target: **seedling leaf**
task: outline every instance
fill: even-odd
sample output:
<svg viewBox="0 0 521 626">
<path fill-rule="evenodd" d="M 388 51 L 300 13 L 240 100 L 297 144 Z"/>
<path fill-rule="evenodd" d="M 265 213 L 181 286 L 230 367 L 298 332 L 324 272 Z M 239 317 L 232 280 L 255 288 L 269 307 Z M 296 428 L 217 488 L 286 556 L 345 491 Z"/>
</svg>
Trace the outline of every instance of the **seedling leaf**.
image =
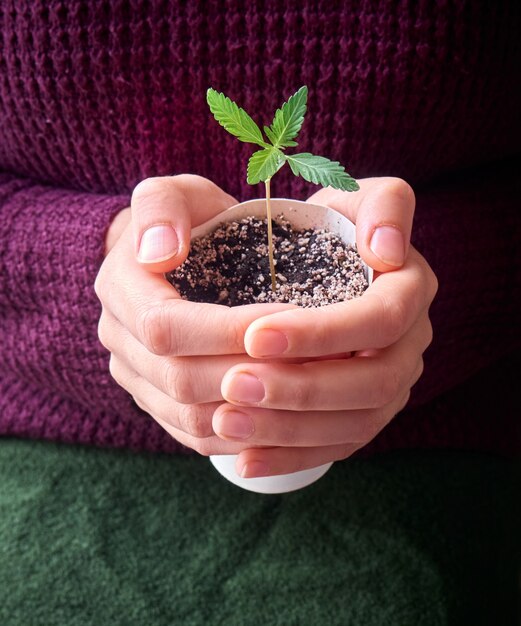
<svg viewBox="0 0 521 626">
<path fill-rule="evenodd" d="M 244 110 L 222 93 L 210 88 L 207 92 L 207 101 L 211 111 L 218 123 L 222 126 L 230 133 L 243 142 L 256 144 L 262 147 L 267 147 L 268 145 L 264 140 L 260 129 L 250 116 Z"/>
<path fill-rule="evenodd" d="M 269 140 L 273 143 L 271 144 L 276 144 L 276 139 L 277 139 L 273 132 L 271 131 L 270 127 L 266 126 L 264 126 L 264 131 Z"/>
<path fill-rule="evenodd" d="M 306 86 L 303 86 L 284 103 L 281 108 L 277 110 L 270 128 L 270 133 L 265 129 L 267 135 L 274 146 L 280 148 L 289 147 L 297 145 L 293 140 L 298 134 L 302 126 L 307 108 L 307 100 L 308 90 Z"/>
<path fill-rule="evenodd" d="M 272 289 L 276 290 L 276 281 L 271 219 L 271 193 L 270 189 L 271 179 L 287 161 L 295 175 L 299 175 L 309 182 L 346 191 L 358 191 L 359 184 L 348 174 L 340 163 L 320 156 L 315 156 L 310 153 L 304 153 L 287 156 L 284 152 L 285 148 L 297 146 L 296 138 L 302 126 L 307 108 L 307 87 L 303 86 L 294 94 L 276 111 L 271 127 L 264 126 L 265 133 L 272 145 L 264 141 L 261 130 L 253 120 L 245 111 L 223 94 L 211 88 L 207 92 L 207 101 L 211 111 L 218 123 L 241 141 L 259 145 L 262 149 L 253 153 L 248 162 L 247 182 L 252 185 L 264 181 L 266 189 L 266 208 L 268 224 L 268 252 Z"/>
<path fill-rule="evenodd" d="M 270 127 L 264 126 L 264 131 L 266 135 L 272 143 L 272 144 L 276 145 L 277 143 L 277 138 L 275 134 L 273 132 Z M 293 147 L 298 146 L 297 142 L 291 140 L 287 140 L 284 145 L 285 146 L 279 146 L 280 149 L 283 150 L 287 147 Z"/>
<path fill-rule="evenodd" d="M 290 166 L 293 173 L 301 176 L 307 181 L 324 186 L 346 191 L 355 191 L 359 190 L 359 184 L 346 172 L 344 167 L 338 161 L 331 161 L 324 157 L 312 155 L 311 153 L 302 153 L 291 155 L 284 155 Z"/>
<path fill-rule="evenodd" d="M 284 154 L 275 147 L 272 146 L 255 152 L 250 158 L 248 163 L 247 178 L 248 184 L 255 184 L 270 179 L 284 164 L 286 159 Z"/>
</svg>

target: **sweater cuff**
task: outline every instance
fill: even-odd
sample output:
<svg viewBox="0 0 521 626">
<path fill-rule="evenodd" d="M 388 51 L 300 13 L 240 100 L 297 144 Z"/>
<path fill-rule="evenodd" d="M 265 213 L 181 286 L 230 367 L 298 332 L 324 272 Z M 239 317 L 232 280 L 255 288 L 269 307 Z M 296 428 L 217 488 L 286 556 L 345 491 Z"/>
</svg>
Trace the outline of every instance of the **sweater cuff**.
<svg viewBox="0 0 521 626">
<path fill-rule="evenodd" d="M 105 354 L 97 338 L 97 324 L 101 308 L 93 288 L 94 282 L 103 258 L 105 234 L 112 219 L 119 211 L 129 205 L 129 197 L 101 195 L 54 188 L 4 174 L 0 174 L 0 209 L 2 216 L 0 224 L 0 305 L 2 312 L 0 326 L 0 368 L 46 390 L 52 390 L 90 406 L 98 402 L 101 367 L 106 368 Z"/>
<path fill-rule="evenodd" d="M 24 277 L 33 282 L 32 268 L 39 266 L 55 278 L 68 276 L 68 289 L 79 295 L 86 284 L 92 284 L 92 276 L 96 274 L 103 259 L 105 235 L 112 220 L 118 212 L 130 204 L 130 197 L 125 195 L 113 196 L 59 189 L 33 183 L 29 180 L 17 178 L 11 174 L 0 173 L 0 209 L 2 216 L 0 227 L 0 248 L 2 252 L 2 263 L 7 275 L 1 277 L 3 287 L 20 289 Z"/>
</svg>

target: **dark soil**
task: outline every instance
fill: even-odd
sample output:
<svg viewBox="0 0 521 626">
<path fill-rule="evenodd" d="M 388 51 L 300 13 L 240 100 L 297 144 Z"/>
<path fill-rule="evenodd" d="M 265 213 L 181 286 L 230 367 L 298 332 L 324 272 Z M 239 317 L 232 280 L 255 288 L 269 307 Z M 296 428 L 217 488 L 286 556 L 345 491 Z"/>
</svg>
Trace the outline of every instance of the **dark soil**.
<svg viewBox="0 0 521 626">
<path fill-rule="evenodd" d="M 192 241 L 190 254 L 185 263 L 166 277 L 185 298 L 192 301 L 214 303 L 231 306 L 265 302 L 284 302 L 306 307 L 327 305 L 361 296 L 368 285 L 364 272 L 364 265 L 355 247 L 346 245 L 338 236 L 328 231 L 320 230 L 294 231 L 289 223 L 281 217 L 273 222 L 273 234 L 277 280 L 277 289 L 274 293 L 271 288 L 267 241 L 267 220 L 250 217 L 237 222 L 224 223 L 208 235 Z"/>
</svg>

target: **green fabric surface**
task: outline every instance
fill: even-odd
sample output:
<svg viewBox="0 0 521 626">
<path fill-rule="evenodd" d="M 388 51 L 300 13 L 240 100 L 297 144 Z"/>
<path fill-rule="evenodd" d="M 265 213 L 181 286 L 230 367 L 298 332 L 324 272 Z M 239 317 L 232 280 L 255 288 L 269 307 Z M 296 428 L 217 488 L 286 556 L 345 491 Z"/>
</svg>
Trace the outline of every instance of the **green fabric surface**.
<svg viewBox="0 0 521 626">
<path fill-rule="evenodd" d="M 1 625 L 217 625 L 428 625 L 516 625 L 521 551 L 520 464 L 487 455 L 452 452 L 396 452 L 376 457 L 337 463 L 319 482 L 299 492 L 271 497 L 243 491 L 220 478 L 207 459 L 149 455 L 6 439 L 0 442 L 0 619 Z"/>
</svg>

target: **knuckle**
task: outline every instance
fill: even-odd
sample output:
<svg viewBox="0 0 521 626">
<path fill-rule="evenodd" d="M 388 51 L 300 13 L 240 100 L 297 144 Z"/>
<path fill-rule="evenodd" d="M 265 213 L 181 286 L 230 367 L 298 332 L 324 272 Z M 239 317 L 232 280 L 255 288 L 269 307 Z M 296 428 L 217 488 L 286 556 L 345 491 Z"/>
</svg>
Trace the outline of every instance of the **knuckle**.
<svg viewBox="0 0 521 626">
<path fill-rule="evenodd" d="M 301 431 L 298 425 L 298 420 L 289 419 L 285 420 L 274 420 L 273 431 L 272 429 L 269 435 L 281 445 L 288 447 L 300 447 L 302 440 Z"/>
<path fill-rule="evenodd" d="M 155 354 L 162 355 L 169 354 L 171 349 L 171 332 L 172 330 L 166 322 L 167 318 L 164 304 L 156 304 L 140 310 L 136 316 L 136 330 L 142 342 L 149 351 Z"/>
<path fill-rule="evenodd" d="M 131 203 L 132 209 L 142 214 L 155 214 L 155 209 L 159 203 L 171 203 L 173 198 L 179 201 L 186 201 L 183 188 L 189 185 L 186 179 L 181 178 L 183 175 L 177 176 L 159 176 L 146 178 L 138 183 L 132 192 Z"/>
<path fill-rule="evenodd" d="M 148 404 L 141 398 L 136 395 L 131 394 L 134 402 L 138 407 L 140 409 L 152 417 L 152 412 Z"/>
<path fill-rule="evenodd" d="M 427 261 L 422 255 L 418 254 L 417 256 L 421 275 L 420 279 L 424 288 L 422 290 L 427 304 L 430 305 L 438 292 L 439 284 L 438 278 Z"/>
<path fill-rule="evenodd" d="M 107 277 L 109 273 L 109 260 L 105 259 L 102 264 L 95 278 L 93 286 L 94 291 L 98 299 L 103 303 L 110 296 L 111 290 L 107 286 Z"/>
<path fill-rule="evenodd" d="M 109 362 L 109 372 L 111 376 L 119 386 L 125 387 L 125 379 L 123 375 L 123 372 L 118 359 L 111 355 Z"/>
<path fill-rule="evenodd" d="M 381 185 L 381 190 L 387 195 L 391 195 L 401 202 L 412 202 L 414 205 L 415 199 L 415 194 L 410 184 L 403 179 L 398 177 L 383 177 Z"/>
<path fill-rule="evenodd" d="M 380 301 L 379 318 L 379 326 L 381 335 L 380 340 L 380 347 L 389 346 L 403 336 L 407 326 L 407 309 L 404 302 L 393 296 L 389 297 L 379 296 Z"/>
<path fill-rule="evenodd" d="M 182 195 L 187 202 L 194 193 L 211 196 L 215 202 L 222 203 L 223 209 L 229 206 L 230 198 L 219 186 L 209 179 L 200 175 L 183 173 L 169 177 L 170 183 L 176 187 L 176 191 Z"/>
<path fill-rule="evenodd" d="M 414 374 L 412 384 L 411 382 L 411 387 L 416 384 L 421 377 L 424 371 L 424 362 L 423 358 L 420 358 L 420 359 Z M 407 398 L 407 403 L 408 401 L 409 398 Z M 409 392 L 409 396 L 410 396 L 410 390 Z"/>
<path fill-rule="evenodd" d="M 297 380 L 296 380 L 292 389 L 292 410 L 311 410 L 313 407 L 312 398 L 315 395 L 313 391 L 314 389 L 308 376 L 302 376 Z"/>
<path fill-rule="evenodd" d="M 313 342 L 315 345 L 327 347 L 328 351 L 332 343 L 332 336 L 330 319 L 323 315 L 318 315 L 313 319 Z"/>
<path fill-rule="evenodd" d="M 292 455 L 290 459 L 289 465 L 290 465 L 286 473 L 293 473 L 301 471 L 307 469 L 305 455 L 299 454 L 298 453 Z"/>
<path fill-rule="evenodd" d="M 158 192 L 163 191 L 166 177 L 149 177 L 139 182 L 134 189 L 132 193 L 132 203 L 146 200 L 152 196 L 156 195 Z"/>
<path fill-rule="evenodd" d="M 244 344 L 244 340 L 247 328 L 247 327 L 242 320 L 238 318 L 232 319 L 229 332 L 230 334 L 229 339 L 230 345 L 233 345 L 235 349 L 241 352 L 245 351 Z"/>
<path fill-rule="evenodd" d="M 429 304 L 433 301 L 438 291 L 439 285 L 438 279 L 432 269 L 428 266 L 428 292 Z"/>
<path fill-rule="evenodd" d="M 114 335 L 108 331 L 108 326 L 107 322 L 103 313 L 102 314 L 98 322 L 97 335 L 98 333 L 98 338 L 102 346 L 109 351 L 111 351 L 111 337 Z"/>
<path fill-rule="evenodd" d="M 377 410 L 365 420 L 360 430 L 359 443 L 366 443 L 372 440 L 381 430 L 388 420 L 386 418 L 385 411 L 382 409 Z"/>
<path fill-rule="evenodd" d="M 427 318 L 427 322 L 425 332 L 424 347 L 425 345 L 424 350 L 426 350 L 431 344 L 433 340 L 433 327 L 431 322 L 429 318 Z"/>
<path fill-rule="evenodd" d="M 402 337 L 406 330 L 407 326 L 407 308 L 405 303 L 397 298 L 393 298 L 386 299 L 384 314 L 384 326 L 389 343 L 393 343 Z"/>
<path fill-rule="evenodd" d="M 399 393 L 401 386 L 401 376 L 397 369 L 393 366 L 386 364 L 382 364 L 378 378 L 378 382 L 375 386 L 375 393 L 373 399 L 373 408 L 377 408 L 385 406 L 391 403 Z"/>
<path fill-rule="evenodd" d="M 207 187 L 210 183 L 213 187 L 213 184 L 210 180 L 200 175 L 184 173 L 171 176 L 170 180 L 180 185 L 181 187 L 198 185 Z"/>
<path fill-rule="evenodd" d="M 336 447 L 336 451 L 332 460 L 336 461 L 340 461 L 344 460 L 350 456 L 356 451 L 356 447 L 351 443 L 344 444 L 340 444 Z"/>
<path fill-rule="evenodd" d="M 99 300 L 101 300 L 102 296 L 102 271 L 101 268 L 97 275 L 94 282 L 94 291 Z"/>
<path fill-rule="evenodd" d="M 406 407 L 408 403 L 411 396 L 411 392 L 410 389 L 409 389 L 400 403 L 394 415 L 390 416 L 392 418 Z"/>
<path fill-rule="evenodd" d="M 180 363 L 178 359 L 166 361 L 162 369 L 162 384 L 168 395 L 181 404 L 187 405 L 195 403 L 195 388 L 193 378 L 187 368 Z"/>
<path fill-rule="evenodd" d="M 198 440 L 209 437 L 212 433 L 211 424 L 197 407 L 188 407 L 181 407 L 178 415 L 179 423 L 182 430 L 192 437 Z"/>
<path fill-rule="evenodd" d="M 213 447 L 210 438 L 198 438 L 191 440 L 190 447 L 195 451 L 201 455 L 207 457 L 211 455 L 215 452 L 214 445 Z"/>
</svg>

